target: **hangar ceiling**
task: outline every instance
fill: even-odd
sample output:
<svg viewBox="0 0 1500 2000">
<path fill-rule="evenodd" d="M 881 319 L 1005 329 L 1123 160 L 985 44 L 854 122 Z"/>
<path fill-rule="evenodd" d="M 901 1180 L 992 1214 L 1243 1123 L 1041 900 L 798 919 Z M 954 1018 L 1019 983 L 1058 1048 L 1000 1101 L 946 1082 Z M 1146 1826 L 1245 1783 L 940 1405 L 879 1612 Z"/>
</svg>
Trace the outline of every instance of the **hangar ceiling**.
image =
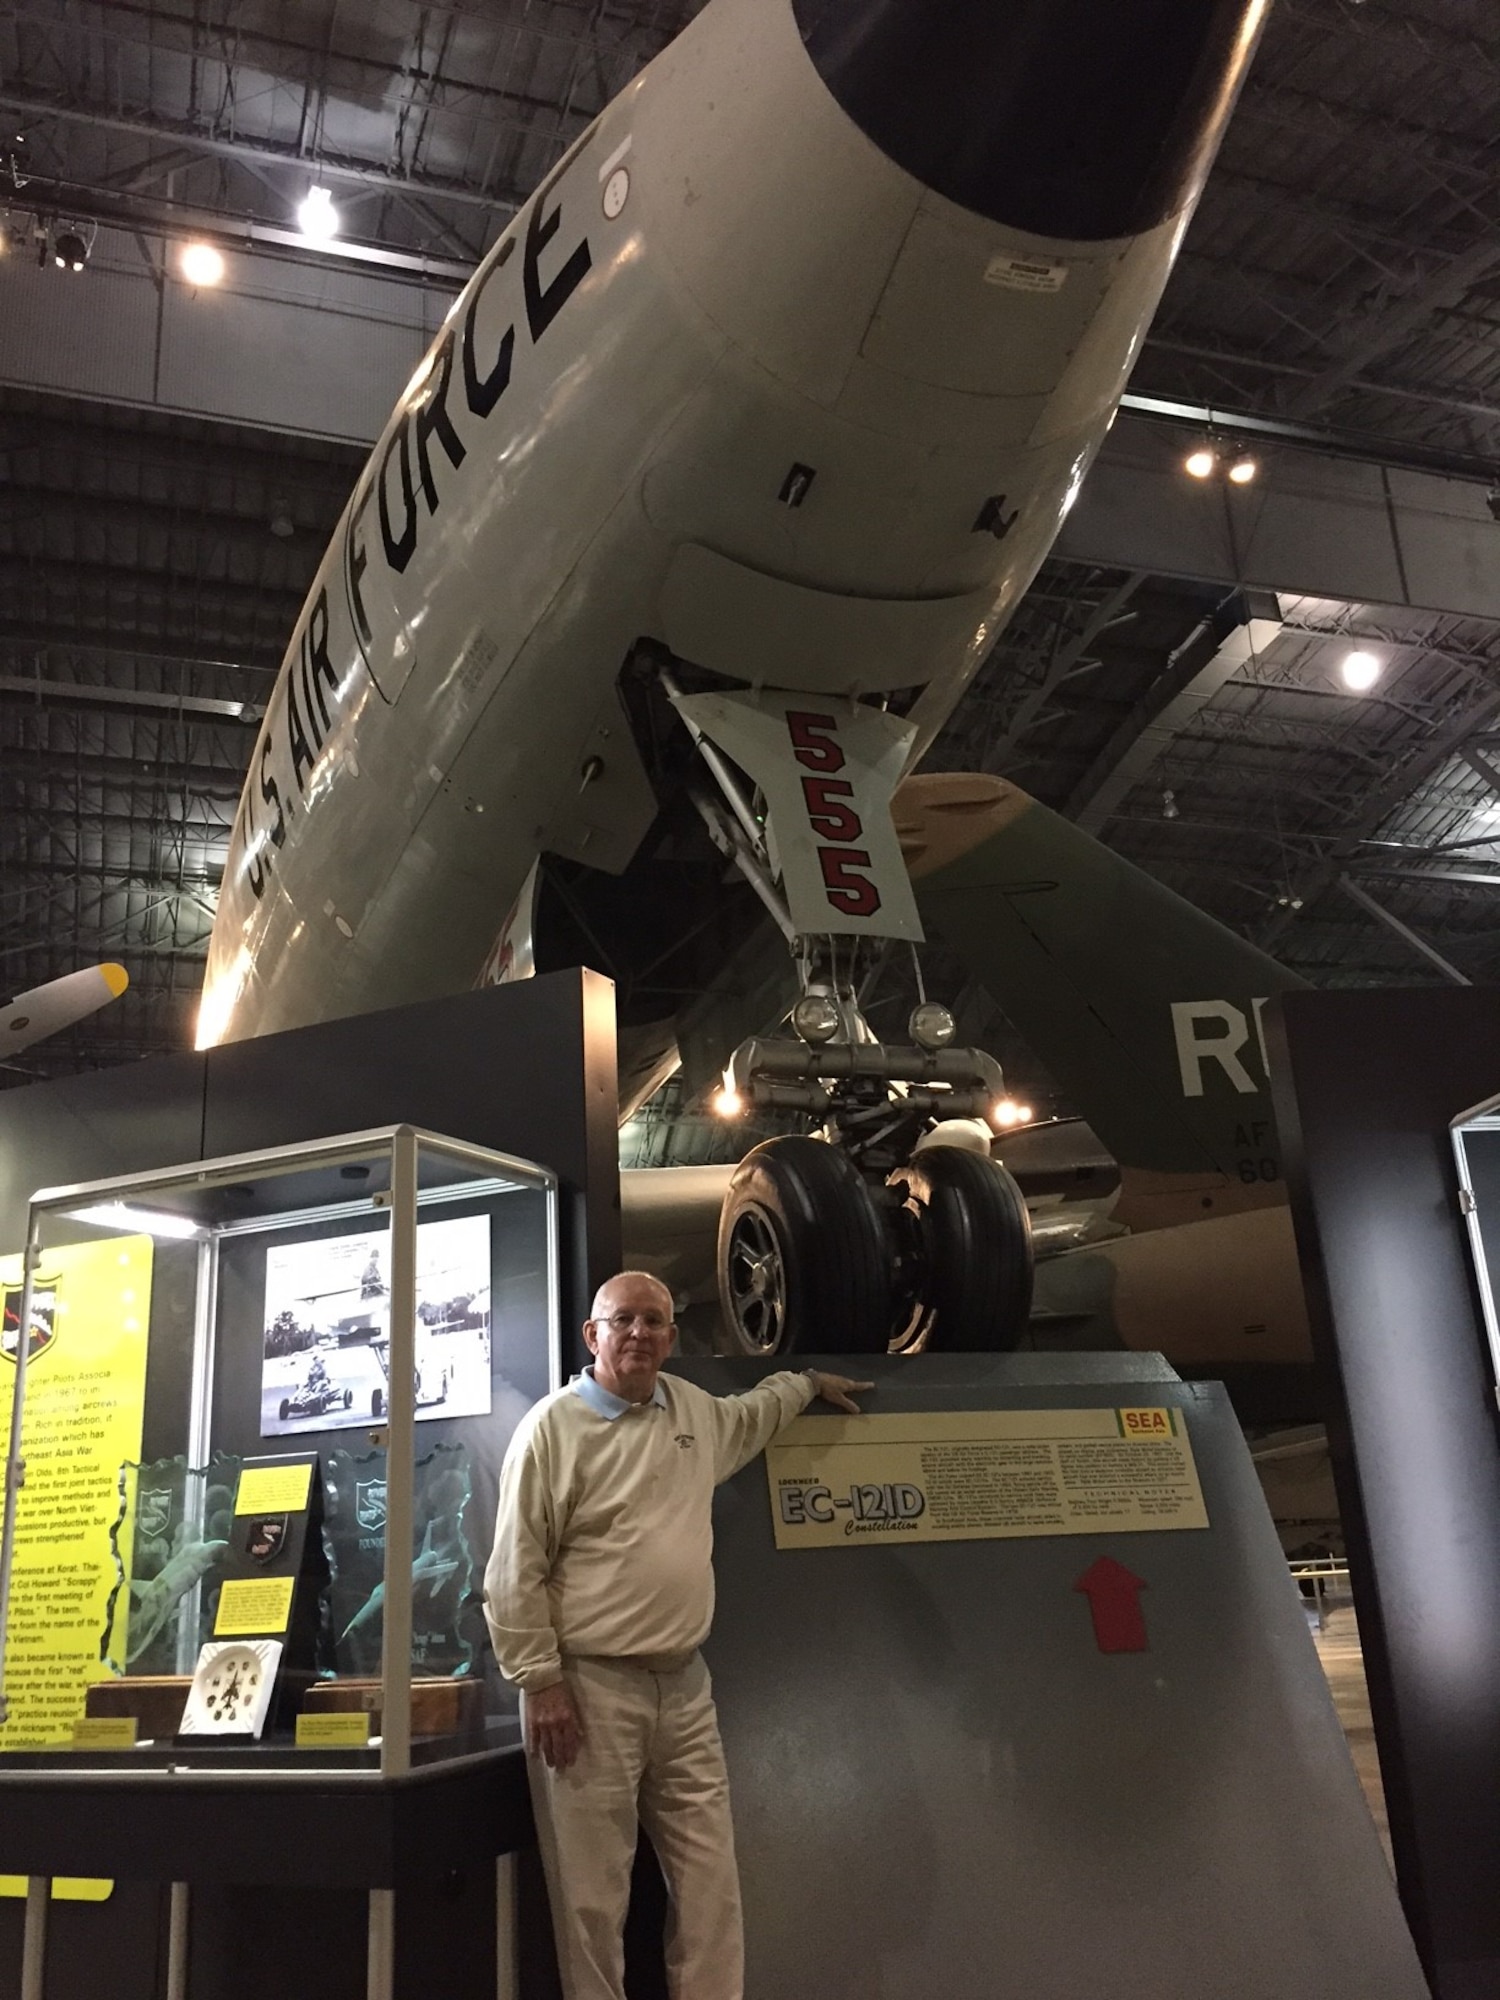
<svg viewBox="0 0 1500 2000">
<path fill-rule="evenodd" d="M 102 956 L 123 959 L 133 981 L 125 1000 L 28 1057 L 0 1083 L 186 1045 L 239 775 L 296 609 L 364 453 L 359 422 L 284 419 L 274 352 L 237 362 L 233 423 L 70 388 L 47 338 L 0 383 L 0 989 L 15 991 Z M 207 231 L 263 286 L 394 325 L 404 286 L 413 327 L 432 329 L 467 270 L 574 136 L 696 9 L 680 0 L 415 5 L 408 0 L 13 0 L 0 21 L 0 326 L 67 306 L 89 351 L 128 335 L 89 318 L 111 260 L 167 285 L 166 245 Z M 1319 983 L 1500 977 L 1500 629 L 1484 618 L 1298 595 L 1246 606 L 1223 582 L 1053 558 L 937 747 L 936 763 L 1006 773 Z M 1446 467 L 1485 490 L 1500 459 L 1500 25 L 1485 0 L 1276 0 L 1264 46 L 1130 388 L 1137 397 L 1264 423 L 1255 447 L 1273 478 L 1279 437 L 1294 436 L 1371 465 Z M 343 221 L 334 253 L 301 244 L 293 213 L 311 184 L 331 190 Z M 1338 672 L 1351 645 L 1375 651 L 1385 670 L 1370 694 L 1351 696 Z M 98 261 L 78 275 L 37 254 L 70 224 Z M 252 325 L 249 283 L 221 308 Z M 159 349 L 132 357 L 150 383 L 165 366 Z M 1242 658 L 1224 652 L 1235 629 L 1258 635 Z"/>
</svg>

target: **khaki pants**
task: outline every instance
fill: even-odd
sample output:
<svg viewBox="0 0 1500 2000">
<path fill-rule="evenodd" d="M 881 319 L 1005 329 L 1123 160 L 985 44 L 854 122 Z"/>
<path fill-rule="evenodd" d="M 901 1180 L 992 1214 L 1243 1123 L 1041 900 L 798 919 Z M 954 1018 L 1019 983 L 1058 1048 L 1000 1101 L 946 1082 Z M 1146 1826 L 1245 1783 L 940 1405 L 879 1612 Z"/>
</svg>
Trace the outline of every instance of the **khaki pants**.
<svg viewBox="0 0 1500 2000">
<path fill-rule="evenodd" d="M 565 1677 L 580 1712 L 584 1734 L 580 1756 L 567 1772 L 550 1771 L 539 1757 L 528 1758 L 528 1773 L 566 2000 L 623 2000 L 623 1931 L 638 1829 L 644 1823 L 661 1864 L 670 1898 L 666 1943 L 668 1982 L 673 2000 L 743 2000 L 743 1932 L 727 1777 L 707 1667 L 699 1654 L 659 1672 L 640 1662 L 594 1658 L 565 1661 Z"/>
</svg>

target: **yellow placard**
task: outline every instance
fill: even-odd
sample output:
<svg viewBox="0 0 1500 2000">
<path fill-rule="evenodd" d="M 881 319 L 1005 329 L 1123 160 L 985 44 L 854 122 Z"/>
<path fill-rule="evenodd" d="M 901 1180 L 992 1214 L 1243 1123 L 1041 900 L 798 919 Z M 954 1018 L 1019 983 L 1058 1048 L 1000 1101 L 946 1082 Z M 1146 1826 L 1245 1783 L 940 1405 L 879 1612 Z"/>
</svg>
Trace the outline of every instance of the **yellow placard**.
<svg viewBox="0 0 1500 2000">
<path fill-rule="evenodd" d="M 140 1457 L 152 1272 L 152 1241 L 141 1235 L 45 1249 L 34 1274 L 21 1443 L 27 1474 L 19 1497 L 5 1677 L 10 1716 L 0 1729 L 0 1750 L 68 1745 L 89 1683 L 109 1675 L 102 1654 L 124 1658 L 131 1598 L 127 1574 L 133 1531 L 121 1468 Z M 23 1286 L 21 1257 L 0 1258 L 4 1313 L 0 1342 L 0 1457 L 7 1452 Z M 120 1566 L 110 1545 L 114 1530 Z"/>
<path fill-rule="evenodd" d="M 251 1514 L 291 1513 L 304 1511 L 308 1505 L 312 1467 L 308 1464 L 282 1466 L 253 1466 L 245 1468 L 240 1473 L 234 1509 L 236 1516 Z"/>
<path fill-rule="evenodd" d="M 127 1750 L 136 1747 L 138 1733 L 138 1720 L 134 1715 L 82 1717 L 74 1721 L 72 1733 L 72 1748 L 79 1749 Z"/>
<path fill-rule="evenodd" d="M 100 1902 L 110 1899 L 115 1881 L 105 1878 L 88 1878 L 54 1877 L 51 1881 L 51 1896 L 52 1900 L 69 1901 Z M 19 1875 L 0 1875 L 0 1897 L 22 1898 L 27 1894 L 27 1877 Z"/>
<path fill-rule="evenodd" d="M 364 1747 L 369 1743 L 371 1717 L 367 1711 L 337 1711 L 299 1714 L 296 1719 L 295 1740 L 298 1748 Z"/>
<path fill-rule="evenodd" d="M 221 1587 L 214 1627 L 214 1636 L 270 1636 L 284 1633 L 289 1623 L 295 1578 L 225 1579 Z"/>
<path fill-rule="evenodd" d="M 1183 1415 L 1171 1408 L 940 1412 L 797 1419 L 765 1453 L 775 1541 L 780 1549 L 868 1544 L 1197 1529 L 1209 1525 Z"/>
</svg>

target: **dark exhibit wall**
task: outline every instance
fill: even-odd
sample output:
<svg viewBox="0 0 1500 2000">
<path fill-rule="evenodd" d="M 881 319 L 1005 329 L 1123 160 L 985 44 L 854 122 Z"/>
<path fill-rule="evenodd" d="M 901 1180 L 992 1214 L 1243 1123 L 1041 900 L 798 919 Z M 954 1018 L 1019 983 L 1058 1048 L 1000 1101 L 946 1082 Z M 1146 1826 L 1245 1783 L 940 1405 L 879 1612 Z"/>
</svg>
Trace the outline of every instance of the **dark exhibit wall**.
<svg viewBox="0 0 1500 2000">
<path fill-rule="evenodd" d="M 582 1322 L 595 1282 L 618 1266 L 619 1240 L 613 988 L 609 980 L 587 970 L 551 974 L 517 984 L 326 1024 L 0 1093 L 0 1254 L 21 1248 L 28 1200 L 35 1190 L 403 1122 L 552 1167 L 562 1182 L 563 1321 L 566 1329 Z"/>
<path fill-rule="evenodd" d="M 1495 1858 L 1500 1852 L 1500 1442 L 1488 1349 L 1458 1194 L 1450 1121 L 1500 1090 L 1500 992 L 1448 989 L 1287 994 L 1268 1011 L 1272 1074 L 1317 1357 L 1325 1376 L 1330 1442 L 1350 1560 L 1398 1876 L 1405 1909 L 1439 2000 L 1493 2000 L 1500 1995 L 1500 1899 L 1495 1896 Z"/>
</svg>

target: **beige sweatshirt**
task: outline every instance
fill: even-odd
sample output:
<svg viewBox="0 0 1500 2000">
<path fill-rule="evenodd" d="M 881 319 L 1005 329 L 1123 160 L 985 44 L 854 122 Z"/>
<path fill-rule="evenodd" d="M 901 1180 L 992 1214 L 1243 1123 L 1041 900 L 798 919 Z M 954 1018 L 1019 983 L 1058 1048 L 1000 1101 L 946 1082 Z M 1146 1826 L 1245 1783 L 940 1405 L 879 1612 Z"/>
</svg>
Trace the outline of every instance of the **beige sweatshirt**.
<svg viewBox="0 0 1500 2000">
<path fill-rule="evenodd" d="M 570 1385 L 528 1411 L 512 1440 L 501 1472 L 496 1537 L 485 1579 L 485 1608 L 496 1656 L 504 1676 L 526 1690 L 560 1681 L 563 1655 L 647 1655 L 691 1652 L 709 1632 L 714 1602 L 711 1507 L 713 1487 L 735 1474 L 813 1400 L 813 1385 L 807 1376 L 782 1371 L 743 1395 L 717 1397 L 677 1377 L 660 1376 L 665 1406 L 647 1402 L 610 1419 L 596 1413 Z"/>
</svg>

